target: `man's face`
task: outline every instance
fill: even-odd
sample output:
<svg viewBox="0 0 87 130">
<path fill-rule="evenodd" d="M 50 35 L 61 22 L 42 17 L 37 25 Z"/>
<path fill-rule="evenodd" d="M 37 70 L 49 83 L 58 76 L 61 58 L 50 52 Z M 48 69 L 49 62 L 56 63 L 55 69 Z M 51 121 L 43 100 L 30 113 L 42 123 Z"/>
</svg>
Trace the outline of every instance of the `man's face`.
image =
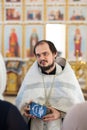
<svg viewBox="0 0 87 130">
<path fill-rule="evenodd" d="M 52 53 L 47 43 L 44 43 L 42 44 L 38 46 L 37 46 L 35 50 L 36 50 L 35 53 L 36 51 L 36 55 L 37 61 L 39 65 L 44 71 L 48 70 L 52 67 L 54 66 L 54 60 L 56 56 L 56 54 L 52 54 Z"/>
</svg>

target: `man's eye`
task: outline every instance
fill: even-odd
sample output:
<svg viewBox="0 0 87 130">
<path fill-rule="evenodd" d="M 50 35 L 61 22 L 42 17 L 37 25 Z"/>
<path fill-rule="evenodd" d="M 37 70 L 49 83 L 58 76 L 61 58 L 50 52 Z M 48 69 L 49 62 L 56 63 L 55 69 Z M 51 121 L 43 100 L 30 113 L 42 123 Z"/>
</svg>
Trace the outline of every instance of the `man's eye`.
<svg viewBox="0 0 87 130">
<path fill-rule="evenodd" d="M 41 56 L 38 54 L 36 54 L 36 57 L 39 58 Z"/>
<path fill-rule="evenodd" d="M 48 52 L 46 52 L 45 51 L 44 56 L 48 56 Z"/>
</svg>

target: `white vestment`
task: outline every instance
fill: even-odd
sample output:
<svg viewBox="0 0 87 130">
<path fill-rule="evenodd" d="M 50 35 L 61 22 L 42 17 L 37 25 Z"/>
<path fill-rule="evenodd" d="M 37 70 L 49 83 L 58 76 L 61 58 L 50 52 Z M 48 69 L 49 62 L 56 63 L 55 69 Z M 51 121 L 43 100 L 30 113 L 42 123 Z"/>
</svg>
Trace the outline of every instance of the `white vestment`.
<svg viewBox="0 0 87 130">
<path fill-rule="evenodd" d="M 62 70 L 61 66 L 56 63 L 56 74 L 54 79 L 54 75 L 50 75 L 42 74 L 38 66 L 37 62 L 35 62 L 29 70 L 25 77 L 21 87 L 18 93 L 16 100 L 16 104 L 20 111 L 25 103 L 27 103 L 31 100 L 32 100 L 40 104 L 44 104 L 45 102 L 45 90 L 46 88 L 46 93 L 49 94 L 50 89 L 51 88 L 53 83 L 53 86 L 49 100 L 49 102 L 51 105 L 53 107 L 59 110 L 66 112 L 70 109 L 71 106 L 77 103 L 84 102 L 84 98 L 79 84 L 74 73 L 69 64 L 69 63 L 66 62 L 65 68 Z M 31 122 L 31 130 L 60 130 L 61 123 L 62 123 L 61 119 L 56 120 L 54 121 L 50 121 L 46 123 L 44 122 L 40 119 L 33 119 Z M 44 77 L 44 81 L 43 83 L 43 79 Z"/>
</svg>

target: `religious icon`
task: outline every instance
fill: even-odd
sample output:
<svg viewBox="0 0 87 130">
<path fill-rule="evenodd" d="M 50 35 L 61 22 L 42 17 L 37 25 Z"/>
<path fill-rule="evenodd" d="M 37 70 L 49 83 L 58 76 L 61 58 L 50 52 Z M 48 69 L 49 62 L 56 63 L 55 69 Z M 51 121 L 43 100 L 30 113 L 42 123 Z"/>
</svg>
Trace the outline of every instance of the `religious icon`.
<svg viewBox="0 0 87 130">
<path fill-rule="evenodd" d="M 38 10 L 29 10 L 27 13 L 27 20 L 41 20 L 41 11 L 37 9 Z"/>
<path fill-rule="evenodd" d="M 69 30 L 68 34 L 69 34 L 68 40 L 69 40 L 68 48 L 69 46 L 68 55 L 68 60 L 76 60 L 77 56 L 79 60 L 86 60 L 87 58 L 86 57 L 87 53 L 86 49 L 87 47 L 87 43 L 86 45 L 87 41 L 87 35 L 86 37 L 87 31 L 87 26 L 79 25 L 80 26 L 74 25 L 70 25 L 68 29 L 69 29 L 68 32 Z"/>
<path fill-rule="evenodd" d="M 6 20 L 9 21 L 13 20 L 11 21 L 19 20 L 17 21 L 21 20 L 21 12 L 20 8 L 6 8 L 5 12 L 6 10 L 6 13 L 5 17 L 6 15 Z"/>
<path fill-rule="evenodd" d="M 82 56 L 81 47 L 82 42 L 82 38 L 81 33 L 79 28 L 76 28 L 74 36 L 74 55 L 76 56 L 80 56 L 78 57 Z"/>
<path fill-rule="evenodd" d="M 35 45 L 38 41 L 38 36 L 36 28 L 33 28 L 32 31 L 30 38 L 30 56 L 34 56 L 33 50 Z"/>
<path fill-rule="evenodd" d="M 81 13 L 83 12 L 78 12 L 74 10 L 73 9 L 73 14 L 70 19 L 71 20 L 85 20 L 85 18 L 83 14 Z"/>
<path fill-rule="evenodd" d="M 19 55 L 19 48 L 18 39 L 15 28 L 12 28 L 11 31 L 9 38 L 9 51 L 12 57 L 15 56 L 13 57 L 18 57 Z"/>
<path fill-rule="evenodd" d="M 64 8 L 60 7 L 59 6 L 56 10 L 55 7 L 48 7 L 47 15 L 47 19 L 50 21 L 63 21 L 64 19 Z"/>
<path fill-rule="evenodd" d="M 33 25 L 29 26 L 26 26 L 26 50 L 25 54 L 26 52 L 26 57 L 34 57 L 34 53 L 33 52 L 35 44 L 40 40 L 43 39 L 43 31 L 44 33 L 43 26 L 41 25 Z"/>
<path fill-rule="evenodd" d="M 52 20 L 63 20 L 63 15 L 60 10 L 54 11 L 52 9 L 49 15 L 49 18 L 47 19 Z"/>
<path fill-rule="evenodd" d="M 21 48 L 20 47 L 22 46 L 22 32 L 21 34 L 22 30 L 21 26 L 12 25 L 8 25 L 6 26 L 5 27 L 5 32 L 4 30 L 5 36 L 4 40 L 5 44 L 5 45 L 4 49 L 5 47 L 4 53 L 5 51 L 5 56 L 8 57 L 15 57 L 13 58 L 17 57 L 16 58 L 18 57 L 18 59 L 21 55 Z M 21 46 L 20 45 L 21 43 Z"/>
<path fill-rule="evenodd" d="M 37 22 L 35 21 L 39 22 L 37 21 L 41 22 L 43 19 L 43 13 L 42 8 L 44 7 L 40 6 L 41 7 L 37 6 L 38 7 L 34 6 L 28 6 L 30 7 L 26 8 L 26 20 L 30 22 Z"/>
<path fill-rule="evenodd" d="M 9 71 L 11 72 L 7 72 L 7 84 L 5 92 L 8 92 L 9 94 L 13 93 L 17 94 L 19 86 L 18 85 L 18 74 L 15 72 Z"/>
<path fill-rule="evenodd" d="M 13 95 L 11 94 L 16 95 L 19 89 L 21 84 L 21 79 L 20 81 L 21 78 L 19 77 L 23 76 L 22 69 L 24 62 L 21 60 L 16 60 L 18 59 L 15 60 L 11 59 L 13 60 L 9 59 L 11 60 L 7 60 L 5 61 L 7 72 L 7 83 L 6 87 L 5 94 L 7 94 L 11 95 L 9 94 Z M 21 76 L 20 74 L 21 72 Z"/>
</svg>

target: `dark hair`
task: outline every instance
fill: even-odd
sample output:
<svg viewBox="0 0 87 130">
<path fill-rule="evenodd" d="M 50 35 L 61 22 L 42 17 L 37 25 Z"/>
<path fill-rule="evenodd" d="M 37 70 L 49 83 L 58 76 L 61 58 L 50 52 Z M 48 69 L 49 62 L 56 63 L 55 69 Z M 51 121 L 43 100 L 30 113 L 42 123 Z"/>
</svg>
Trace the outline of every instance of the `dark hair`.
<svg viewBox="0 0 87 130">
<path fill-rule="evenodd" d="M 56 48 L 52 42 L 47 40 L 43 40 L 39 41 L 35 44 L 34 49 L 34 54 L 36 55 L 35 49 L 37 49 L 35 48 L 41 44 L 47 43 L 51 51 L 51 52 L 56 54 L 57 53 L 57 49 Z"/>
</svg>

